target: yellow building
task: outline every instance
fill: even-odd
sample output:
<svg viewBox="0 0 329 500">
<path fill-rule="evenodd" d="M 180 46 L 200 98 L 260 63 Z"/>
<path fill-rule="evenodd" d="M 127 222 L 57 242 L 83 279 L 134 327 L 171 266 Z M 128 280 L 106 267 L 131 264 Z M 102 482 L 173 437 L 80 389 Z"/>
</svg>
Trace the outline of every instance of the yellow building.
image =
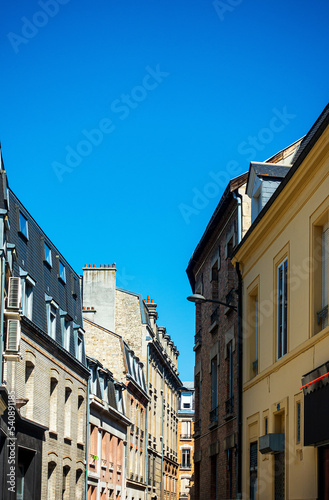
<svg viewBox="0 0 329 500">
<path fill-rule="evenodd" d="M 286 150 L 286 155 L 264 163 L 251 163 L 247 188 L 252 201 L 252 226 L 235 252 L 234 261 L 243 282 L 242 300 L 243 378 L 243 465 L 242 486 L 243 498 L 258 499 L 327 499 L 329 490 L 329 351 L 328 300 L 329 168 L 329 106 L 327 106 L 304 139 Z M 268 195 L 270 189 L 273 193 L 264 204 L 261 200 Z"/>
</svg>

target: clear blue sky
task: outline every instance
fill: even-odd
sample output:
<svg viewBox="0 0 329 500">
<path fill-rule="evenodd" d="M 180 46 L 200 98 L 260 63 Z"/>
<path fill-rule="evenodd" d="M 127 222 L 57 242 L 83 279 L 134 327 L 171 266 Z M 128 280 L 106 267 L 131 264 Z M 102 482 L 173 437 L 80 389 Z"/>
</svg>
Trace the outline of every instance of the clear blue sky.
<svg viewBox="0 0 329 500">
<path fill-rule="evenodd" d="M 119 286 L 150 296 L 158 303 L 159 324 L 165 326 L 180 350 L 179 367 L 182 380 L 193 380 L 194 305 L 185 301 L 191 290 L 184 270 L 219 200 L 234 165 L 234 176 L 248 170 L 250 159 L 264 160 L 306 133 L 328 101 L 328 1 L 225 0 L 216 4 L 210 0 L 123 1 L 113 0 L 3 0 L 1 18 L 1 107 L 0 134 L 4 160 L 11 188 L 79 274 L 84 264 L 117 263 Z M 220 172 L 224 175 L 215 182 L 212 176 Z"/>
</svg>

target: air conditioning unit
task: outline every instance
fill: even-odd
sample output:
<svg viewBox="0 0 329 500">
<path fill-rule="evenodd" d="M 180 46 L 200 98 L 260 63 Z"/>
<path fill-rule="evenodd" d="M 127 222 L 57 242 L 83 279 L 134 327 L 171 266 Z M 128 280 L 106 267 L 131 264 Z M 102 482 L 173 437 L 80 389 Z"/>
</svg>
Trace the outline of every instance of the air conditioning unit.
<svg viewBox="0 0 329 500">
<path fill-rule="evenodd" d="M 8 319 L 7 321 L 7 325 L 6 348 L 6 353 L 11 354 L 15 354 L 19 353 L 20 348 L 21 328 L 20 321 L 16 319 Z"/>
<path fill-rule="evenodd" d="M 17 310 L 20 309 L 22 300 L 22 290 L 20 278 L 16 277 L 10 277 L 9 280 L 8 294 L 7 303 L 7 308 L 9 309 L 13 309 Z"/>
</svg>

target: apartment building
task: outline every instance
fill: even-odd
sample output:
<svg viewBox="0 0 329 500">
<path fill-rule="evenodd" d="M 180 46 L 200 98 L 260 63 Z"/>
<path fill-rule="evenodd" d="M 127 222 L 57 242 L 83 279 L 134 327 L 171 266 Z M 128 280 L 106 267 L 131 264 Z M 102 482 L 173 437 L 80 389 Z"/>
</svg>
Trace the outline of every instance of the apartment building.
<svg viewBox="0 0 329 500">
<path fill-rule="evenodd" d="M 214 500 L 233 498 L 237 498 L 237 487 L 238 461 L 241 448 L 239 444 L 240 428 L 237 421 L 241 418 L 241 398 L 238 384 L 239 348 L 237 333 L 237 298 L 238 278 L 231 261 L 232 252 L 250 226 L 250 201 L 245 192 L 247 177 L 246 173 L 230 181 L 209 223 L 188 264 L 187 273 L 193 293 L 190 299 L 196 302 L 195 361 L 195 374 L 194 473 L 194 483 L 193 492 L 195 500 L 206 498 Z"/>
<path fill-rule="evenodd" d="M 194 382 L 183 382 L 183 386 L 180 390 L 180 396 L 178 414 L 178 451 L 179 457 L 178 480 L 178 485 L 177 500 L 193 500 L 194 462 L 194 440 L 193 436 L 194 432 Z"/>
<path fill-rule="evenodd" d="M 87 357 L 88 366 L 91 374 L 90 380 L 89 401 L 90 406 L 89 417 L 88 475 L 87 500 L 116 500 L 120 498 L 126 498 L 126 446 L 127 428 L 130 424 L 130 420 L 126 416 L 123 392 L 125 391 L 125 386 L 113 378 L 113 374 L 101 364 L 98 360 Z"/>
<path fill-rule="evenodd" d="M 0 187 L 1 307 L 1 390 L 1 455 L 0 498 L 16 498 L 55 499 L 83 499 L 85 494 L 86 424 L 87 382 L 90 374 L 86 366 L 79 277 L 8 186 L 6 172 L 1 160 Z M 15 493 L 9 490 L 7 479 L 9 472 L 15 487 Z"/>
<path fill-rule="evenodd" d="M 287 166 L 276 164 L 250 164 L 247 189 L 252 201 L 253 224 L 234 253 L 233 262 L 240 271 L 243 284 L 243 305 L 244 317 L 242 325 L 243 351 L 243 495 L 251 499 L 327 499 L 329 489 L 328 365 L 329 353 L 328 296 L 329 146 L 329 106 L 327 106 L 308 133 L 297 146 Z M 273 193 L 268 199 L 262 200 L 263 188 L 268 180 L 277 176 L 277 184 Z M 262 186 L 258 194 L 254 196 L 258 189 L 257 184 Z"/>
<path fill-rule="evenodd" d="M 116 287 L 116 268 L 114 264 L 108 266 L 104 265 L 97 267 L 93 265 L 85 266 L 83 270 L 83 287 L 84 317 L 92 323 L 121 337 L 129 349 L 145 368 L 146 393 L 149 399 L 146 406 L 145 423 L 145 436 L 141 449 L 145 467 L 143 477 L 139 471 L 130 471 L 135 476 L 142 477 L 147 489 L 146 493 L 147 499 L 176 499 L 177 487 L 178 451 L 177 447 L 178 417 L 177 417 L 179 389 L 182 385 L 178 375 L 177 364 L 178 350 L 165 328 L 157 325 L 157 305 L 149 297 L 145 301 L 140 294 Z M 107 350 L 98 345 L 94 355 L 103 365 L 108 367 L 115 373 L 113 366 L 118 358 L 117 352 L 111 343 L 110 359 Z M 136 411 L 137 401 L 131 399 L 135 414 L 133 422 L 134 429 L 139 428 L 138 419 L 142 413 L 140 403 Z M 140 434 L 136 442 L 136 431 L 133 430 L 133 440 L 126 442 L 132 443 L 134 452 L 136 452 L 136 443 L 141 440 Z"/>
<path fill-rule="evenodd" d="M 120 479 L 125 478 L 120 489 L 110 487 L 114 499 L 119 492 L 122 497 L 128 500 L 144 500 L 146 488 L 145 471 L 146 461 L 145 463 L 147 441 L 146 422 L 147 405 L 149 400 L 145 379 L 144 366 L 121 336 L 97 325 L 85 317 L 84 322 L 86 349 L 87 355 L 94 354 L 93 362 L 101 366 L 98 357 L 102 358 L 102 370 L 112 376 L 116 390 L 120 388 L 125 390 L 122 394 L 122 421 L 126 425 L 120 429 L 120 446 L 122 446 L 122 461 L 119 466 L 123 466 Z M 117 418 L 113 418 L 113 411 L 107 415 L 108 425 L 112 426 L 109 431 L 111 435 L 116 435 L 113 429 L 118 427 Z M 102 499 L 101 483 L 97 483 L 94 490 L 95 500 Z M 115 402 L 118 406 L 120 398 L 112 399 L 111 407 L 116 409 Z M 90 311 L 84 307 L 84 316 L 90 316 Z M 102 433 L 98 422 L 93 422 L 93 425 L 100 429 Z M 112 481 L 112 486 L 117 483 Z M 109 463 L 114 461 L 110 458 Z M 94 478 L 100 480 L 98 476 Z M 91 486 L 92 481 L 88 481 Z"/>
</svg>

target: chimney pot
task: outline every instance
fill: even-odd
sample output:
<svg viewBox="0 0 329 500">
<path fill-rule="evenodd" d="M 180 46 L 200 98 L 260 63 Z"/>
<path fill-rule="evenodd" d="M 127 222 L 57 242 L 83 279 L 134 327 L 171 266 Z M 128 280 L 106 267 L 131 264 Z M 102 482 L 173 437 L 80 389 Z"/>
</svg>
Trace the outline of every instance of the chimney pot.
<svg viewBox="0 0 329 500">
<path fill-rule="evenodd" d="M 87 310 L 90 310 L 90 307 L 87 307 Z"/>
<path fill-rule="evenodd" d="M 100 265 L 101 269 L 103 266 L 101 263 Z"/>
<path fill-rule="evenodd" d="M 150 295 L 148 295 L 147 297 L 147 301 L 149 304 L 150 300 Z"/>
<path fill-rule="evenodd" d="M 87 267 L 87 265 L 86 263 L 84 267 Z"/>
<path fill-rule="evenodd" d="M 97 265 L 93 264 L 93 267 L 96 268 L 96 266 Z"/>
<path fill-rule="evenodd" d="M 112 266 L 112 268 L 115 268 L 115 263 L 113 263 Z"/>
<path fill-rule="evenodd" d="M 104 268 L 108 267 L 106 266 L 108 265 L 104 264 Z"/>
<path fill-rule="evenodd" d="M 151 299 L 151 303 L 153 304 L 154 303 L 154 299 Z"/>
<path fill-rule="evenodd" d="M 89 267 L 91 267 L 91 264 L 89 264 Z"/>
</svg>

